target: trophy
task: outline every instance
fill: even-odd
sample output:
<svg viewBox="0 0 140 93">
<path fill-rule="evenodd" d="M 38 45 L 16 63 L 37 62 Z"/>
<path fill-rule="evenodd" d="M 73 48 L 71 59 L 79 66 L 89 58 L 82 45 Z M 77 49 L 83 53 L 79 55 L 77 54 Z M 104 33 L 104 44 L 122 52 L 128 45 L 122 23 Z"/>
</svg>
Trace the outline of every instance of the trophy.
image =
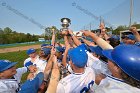
<svg viewBox="0 0 140 93">
<path fill-rule="evenodd" d="M 61 25 L 63 28 L 62 27 L 60 31 L 67 31 L 70 24 L 71 24 L 71 20 L 68 18 L 62 18 L 61 20 L 62 24 Z"/>
</svg>

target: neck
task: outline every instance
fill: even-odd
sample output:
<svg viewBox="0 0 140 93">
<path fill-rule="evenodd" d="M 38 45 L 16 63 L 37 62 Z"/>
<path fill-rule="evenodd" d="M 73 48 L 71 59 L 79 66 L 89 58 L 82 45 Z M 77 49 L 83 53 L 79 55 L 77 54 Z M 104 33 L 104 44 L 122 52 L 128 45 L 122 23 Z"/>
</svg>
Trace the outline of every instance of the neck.
<svg viewBox="0 0 140 93">
<path fill-rule="evenodd" d="M 12 79 L 13 77 L 14 76 L 11 76 L 7 77 L 0 77 L 0 79 Z"/>
<path fill-rule="evenodd" d="M 122 76 L 119 74 L 112 74 L 112 76 L 118 78 L 118 79 L 122 79 Z"/>
<path fill-rule="evenodd" d="M 84 73 L 85 69 L 86 68 L 82 68 L 74 67 L 73 70 L 75 73 Z"/>
<path fill-rule="evenodd" d="M 33 57 L 31 57 L 31 61 L 34 62 L 36 60 L 37 56 Z"/>
</svg>

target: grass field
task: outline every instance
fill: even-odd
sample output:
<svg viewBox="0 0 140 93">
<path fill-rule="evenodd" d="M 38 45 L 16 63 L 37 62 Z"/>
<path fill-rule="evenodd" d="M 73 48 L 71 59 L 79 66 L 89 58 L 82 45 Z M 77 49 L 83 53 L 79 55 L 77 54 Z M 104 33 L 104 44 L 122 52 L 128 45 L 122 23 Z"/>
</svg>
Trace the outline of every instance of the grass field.
<svg viewBox="0 0 140 93">
<path fill-rule="evenodd" d="M 28 58 L 28 54 L 27 56 L 26 51 L 20 51 L 16 52 L 12 52 L 4 53 L 0 53 L 0 60 L 9 60 L 13 62 L 18 62 L 16 66 L 17 68 L 22 67 L 23 67 L 23 63 L 26 58 Z M 29 46 L 30 45 L 41 44 L 45 42 L 38 42 L 40 43 L 30 44 L 18 44 L 14 46 L 0 46 L 0 49 L 7 48 L 15 47 L 20 46 Z M 25 74 L 24 74 L 22 78 L 22 82 L 24 82 L 26 79 L 28 73 L 27 73 Z M 60 43 L 65 43 L 63 41 Z"/>
<path fill-rule="evenodd" d="M 26 51 L 20 51 L 18 52 L 14 52 L 4 53 L 0 53 L 0 60 L 4 59 L 9 60 L 13 62 L 18 62 L 16 66 L 18 68 L 19 67 L 23 67 L 23 63 L 26 58 L 28 58 L 28 54 L 27 56 Z M 22 82 L 24 82 L 26 79 L 28 73 L 27 73 L 25 74 L 24 74 L 22 78 Z"/>
</svg>

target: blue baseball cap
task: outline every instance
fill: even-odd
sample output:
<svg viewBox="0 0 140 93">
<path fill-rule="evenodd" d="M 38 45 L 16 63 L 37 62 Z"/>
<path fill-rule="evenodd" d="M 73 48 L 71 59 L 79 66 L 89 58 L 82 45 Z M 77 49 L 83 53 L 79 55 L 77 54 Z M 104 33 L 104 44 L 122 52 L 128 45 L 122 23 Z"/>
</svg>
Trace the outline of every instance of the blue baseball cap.
<svg viewBox="0 0 140 93">
<path fill-rule="evenodd" d="M 24 84 L 23 82 L 23 86 L 22 84 L 20 91 L 17 93 L 37 93 L 39 88 L 42 83 L 44 79 L 44 75 L 41 71 L 40 74 L 39 72 L 33 80 L 26 80 Z"/>
<path fill-rule="evenodd" d="M 114 35 L 110 38 L 116 39 L 114 40 L 119 40 L 120 39 L 119 36 L 115 35 Z"/>
<path fill-rule="evenodd" d="M 4 71 L 8 69 L 17 64 L 17 62 L 11 62 L 8 60 L 0 60 L 0 72 Z"/>
<path fill-rule="evenodd" d="M 135 40 L 135 36 L 131 34 L 130 34 L 127 36 L 126 37 L 132 40 Z"/>
<path fill-rule="evenodd" d="M 62 53 L 66 50 L 62 47 L 56 47 L 56 51 L 58 52 L 62 52 Z"/>
<path fill-rule="evenodd" d="M 102 54 L 110 60 L 114 62 L 113 57 L 112 59 L 111 51 L 112 53 L 113 49 L 106 49 L 108 50 L 104 50 L 103 49 Z"/>
<path fill-rule="evenodd" d="M 120 45 L 116 47 L 112 50 L 103 50 L 103 55 L 107 57 L 107 58 L 111 60 L 115 63 L 127 74 L 133 78 L 139 81 L 140 81 L 140 55 L 139 51 L 140 53 L 140 48 L 138 46 L 134 45 L 127 45 L 123 44 L 125 45 Z"/>
<path fill-rule="evenodd" d="M 78 46 L 77 47 L 82 49 L 86 51 L 88 50 L 88 46 L 87 45 L 83 43 L 84 44 L 82 44 Z"/>
<path fill-rule="evenodd" d="M 50 46 L 50 44 L 42 44 L 41 47 Z"/>
<path fill-rule="evenodd" d="M 89 48 L 92 53 L 96 53 L 98 55 L 103 56 L 102 51 L 103 49 L 101 47 L 97 46 L 89 46 Z"/>
<path fill-rule="evenodd" d="M 51 50 L 51 48 L 48 48 L 44 47 L 40 50 L 44 51 L 45 55 L 46 55 L 50 54 Z"/>
<path fill-rule="evenodd" d="M 29 55 L 37 51 L 33 48 L 31 48 L 29 49 L 25 52 Z"/>
<path fill-rule="evenodd" d="M 80 68 L 85 67 L 86 63 L 87 65 L 88 56 L 86 52 L 85 48 L 81 48 L 84 46 L 80 47 L 82 46 L 78 46 L 78 47 L 71 49 L 68 51 L 68 55 L 70 59 L 71 59 L 73 64 L 78 67 Z"/>
</svg>

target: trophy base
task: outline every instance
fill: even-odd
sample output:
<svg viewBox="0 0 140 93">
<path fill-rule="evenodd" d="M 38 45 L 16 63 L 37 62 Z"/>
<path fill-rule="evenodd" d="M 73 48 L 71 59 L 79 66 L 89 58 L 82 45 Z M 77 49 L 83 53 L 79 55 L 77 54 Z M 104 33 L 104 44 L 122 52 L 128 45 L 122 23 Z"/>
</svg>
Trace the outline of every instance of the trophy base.
<svg viewBox="0 0 140 93">
<path fill-rule="evenodd" d="M 60 29 L 61 33 L 63 31 L 68 31 L 68 28 L 64 28 Z M 69 34 L 67 34 L 67 36 L 72 36 Z"/>
<path fill-rule="evenodd" d="M 68 31 L 68 28 L 61 28 L 60 31 Z"/>
</svg>

